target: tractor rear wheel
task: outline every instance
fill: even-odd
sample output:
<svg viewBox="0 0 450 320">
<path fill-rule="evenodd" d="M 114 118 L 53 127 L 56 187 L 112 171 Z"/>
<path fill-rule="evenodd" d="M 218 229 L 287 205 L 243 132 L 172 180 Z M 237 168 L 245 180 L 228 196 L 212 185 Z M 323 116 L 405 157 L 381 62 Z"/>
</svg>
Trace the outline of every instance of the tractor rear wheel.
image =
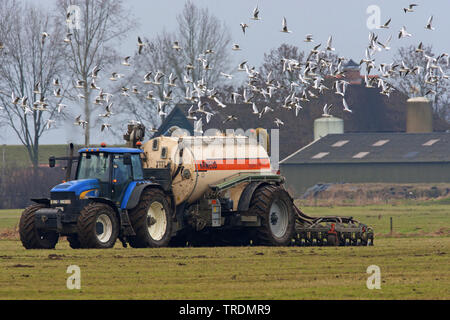
<svg viewBox="0 0 450 320">
<path fill-rule="evenodd" d="M 94 202 L 89 204 L 82 209 L 78 218 L 77 225 L 78 233 L 77 237 L 81 248 L 98 248 L 102 249 L 107 248 L 112 248 L 116 242 L 119 232 L 119 223 L 115 212 L 109 205 L 102 203 Z M 73 245 L 77 245 L 75 241 Z"/>
<path fill-rule="evenodd" d="M 282 246 L 289 245 L 294 237 L 295 233 L 295 218 L 292 201 L 286 190 L 280 186 L 266 185 L 257 189 L 253 195 L 249 211 L 253 214 L 259 216 L 261 221 L 261 225 L 257 230 L 257 237 L 256 242 L 261 245 Z"/>
<path fill-rule="evenodd" d="M 140 201 L 136 207 L 129 212 L 130 221 L 136 235 L 127 237 L 127 239 L 130 245 L 135 248 L 156 247 L 164 247 L 168 246 L 171 239 L 172 227 L 172 220 L 171 207 L 168 199 L 164 192 L 158 189 L 152 188 L 143 191 Z"/>
<path fill-rule="evenodd" d="M 38 230 L 35 226 L 35 212 L 38 210 L 47 207 L 43 204 L 33 204 L 26 208 L 23 212 L 20 219 L 19 226 L 19 232 L 21 241 L 23 245 L 26 249 L 54 249 L 59 238 L 59 234 L 53 231 L 47 232 L 42 231 Z"/>
</svg>

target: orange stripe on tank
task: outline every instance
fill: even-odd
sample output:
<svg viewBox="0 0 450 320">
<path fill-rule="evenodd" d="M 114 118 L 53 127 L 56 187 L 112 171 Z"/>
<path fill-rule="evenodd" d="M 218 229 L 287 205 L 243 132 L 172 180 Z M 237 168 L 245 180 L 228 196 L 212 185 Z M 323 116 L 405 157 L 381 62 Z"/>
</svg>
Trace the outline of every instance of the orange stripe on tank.
<svg viewBox="0 0 450 320">
<path fill-rule="evenodd" d="M 195 160 L 197 171 L 222 170 L 253 170 L 270 169 L 270 160 L 267 158 L 247 159 L 227 159 Z"/>
</svg>

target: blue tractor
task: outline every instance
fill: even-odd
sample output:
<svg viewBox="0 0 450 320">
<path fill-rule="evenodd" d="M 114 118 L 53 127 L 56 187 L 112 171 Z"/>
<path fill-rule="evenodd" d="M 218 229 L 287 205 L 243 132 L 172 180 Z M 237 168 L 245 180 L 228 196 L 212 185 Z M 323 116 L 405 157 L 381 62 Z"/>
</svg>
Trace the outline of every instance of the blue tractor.
<svg viewBox="0 0 450 320">
<path fill-rule="evenodd" d="M 171 202 L 161 183 L 156 183 L 144 178 L 141 156 L 142 151 L 138 148 L 115 148 L 103 146 L 99 148 L 82 148 L 77 158 L 73 156 L 73 146 L 71 146 L 71 156 L 58 158 L 50 157 L 49 166 L 54 168 L 56 160 L 68 160 L 66 181 L 51 189 L 50 198 L 32 199 L 35 203 L 26 208 L 22 214 L 19 225 L 20 238 L 24 247 L 28 249 L 50 249 L 55 247 L 60 236 L 66 236 L 72 248 L 112 248 L 119 237 L 125 247 L 127 242 L 134 247 L 158 247 L 167 245 L 170 239 L 170 222 Z M 70 181 L 72 163 L 77 163 L 74 181 Z M 138 230 L 133 229 L 129 214 L 133 214 L 133 224 Z M 156 229 L 150 233 L 142 228 Z M 156 219 L 160 220 L 157 225 Z"/>
</svg>

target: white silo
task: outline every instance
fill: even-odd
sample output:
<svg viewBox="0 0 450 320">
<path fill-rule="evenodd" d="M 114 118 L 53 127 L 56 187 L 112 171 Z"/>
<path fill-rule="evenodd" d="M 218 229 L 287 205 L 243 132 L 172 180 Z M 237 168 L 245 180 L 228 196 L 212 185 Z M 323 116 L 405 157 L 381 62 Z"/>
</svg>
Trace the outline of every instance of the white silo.
<svg viewBox="0 0 450 320">
<path fill-rule="evenodd" d="M 344 132 L 344 122 L 342 119 L 332 116 L 328 116 L 330 117 L 323 117 L 319 118 L 314 121 L 314 140 L 320 139 L 328 134 L 343 134 Z"/>
</svg>

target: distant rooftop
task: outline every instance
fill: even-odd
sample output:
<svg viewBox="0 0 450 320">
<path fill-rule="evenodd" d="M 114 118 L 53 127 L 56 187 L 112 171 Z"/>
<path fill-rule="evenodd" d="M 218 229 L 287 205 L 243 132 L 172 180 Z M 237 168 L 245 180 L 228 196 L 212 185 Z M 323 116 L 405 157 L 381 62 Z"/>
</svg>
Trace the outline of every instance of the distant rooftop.
<svg viewBox="0 0 450 320">
<path fill-rule="evenodd" d="M 359 69 L 360 67 L 360 65 L 356 63 L 353 59 L 351 59 L 344 65 L 344 69 Z"/>
<path fill-rule="evenodd" d="M 279 163 L 286 164 L 315 163 L 357 163 L 364 162 L 368 163 L 407 162 L 450 162 L 450 133 L 444 132 L 435 132 L 433 133 L 358 133 L 330 134 L 300 149 L 284 159 Z"/>
</svg>

